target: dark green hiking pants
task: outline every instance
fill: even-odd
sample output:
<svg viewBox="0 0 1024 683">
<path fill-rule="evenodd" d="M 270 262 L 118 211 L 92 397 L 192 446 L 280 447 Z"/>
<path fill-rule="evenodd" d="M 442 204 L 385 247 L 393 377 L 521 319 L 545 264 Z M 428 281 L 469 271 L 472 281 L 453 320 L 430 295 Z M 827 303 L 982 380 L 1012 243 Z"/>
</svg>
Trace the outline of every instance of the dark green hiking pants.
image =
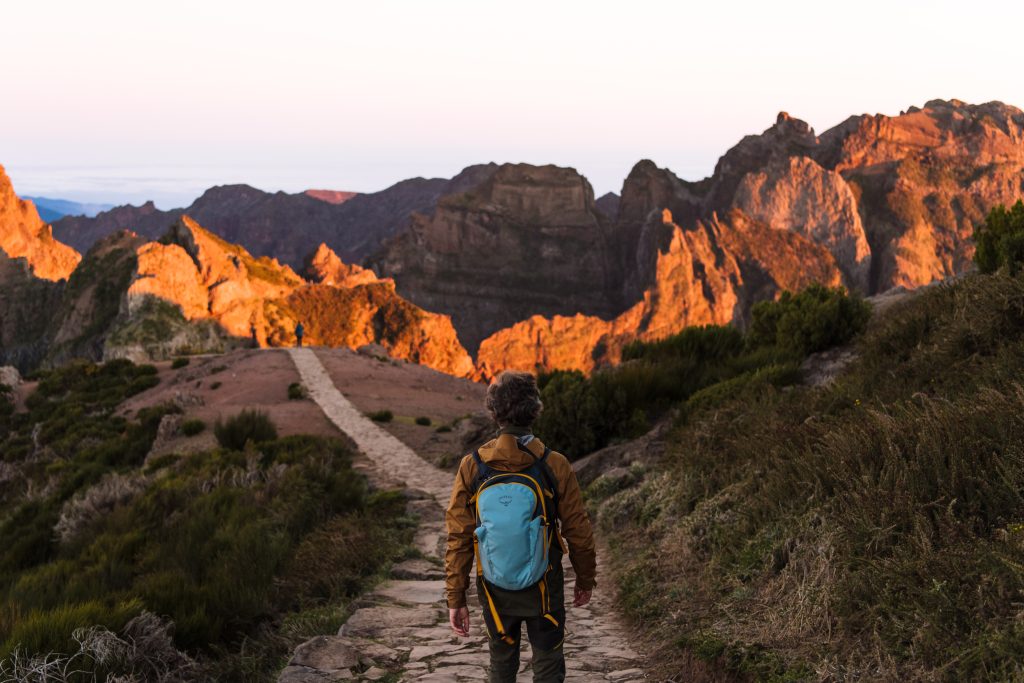
<svg viewBox="0 0 1024 683">
<path fill-rule="evenodd" d="M 556 626 L 544 616 L 529 617 L 501 616 L 506 633 L 514 639 L 514 644 L 509 644 L 497 636 L 497 629 L 488 610 L 484 610 L 484 618 L 489 632 L 492 636 L 489 641 L 490 659 L 489 683 L 516 683 L 520 661 L 520 651 L 522 627 L 525 623 L 533 654 L 532 663 L 534 683 L 563 683 L 566 671 L 563 647 L 565 610 L 557 610 L 553 615 L 560 623 Z"/>
</svg>

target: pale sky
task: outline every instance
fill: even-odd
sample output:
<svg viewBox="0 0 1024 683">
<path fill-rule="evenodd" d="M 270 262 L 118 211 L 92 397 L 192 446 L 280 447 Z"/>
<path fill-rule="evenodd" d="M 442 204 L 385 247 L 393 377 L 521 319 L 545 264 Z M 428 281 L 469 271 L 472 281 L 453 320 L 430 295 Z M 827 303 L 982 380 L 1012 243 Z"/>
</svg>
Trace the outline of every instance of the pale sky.
<svg viewBox="0 0 1024 683">
<path fill-rule="evenodd" d="M 762 132 L 782 109 L 822 131 L 855 113 L 894 113 L 937 97 L 1024 105 L 1020 44 L 1024 2 L 930 0 L 646 2 L 379 0 L 374 2 L 182 0 L 172 2 L 7 0 L 0 5 L 0 157 L 20 194 L 120 203 L 151 198 L 164 207 L 187 205 L 206 186 L 244 181 L 266 190 L 297 191 L 311 187 L 373 192 L 407 177 L 449 177 L 471 163 L 516 161 L 573 166 L 589 178 L 598 194 L 617 190 L 634 162 L 646 157 L 688 179 L 705 177 L 721 154 L 746 134 Z"/>
</svg>

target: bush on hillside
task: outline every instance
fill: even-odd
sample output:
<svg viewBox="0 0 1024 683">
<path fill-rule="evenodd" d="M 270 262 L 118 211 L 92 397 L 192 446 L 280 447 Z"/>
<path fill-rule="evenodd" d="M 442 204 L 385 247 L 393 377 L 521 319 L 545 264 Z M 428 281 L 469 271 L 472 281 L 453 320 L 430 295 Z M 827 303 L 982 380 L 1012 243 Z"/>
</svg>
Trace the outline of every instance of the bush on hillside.
<svg viewBox="0 0 1024 683">
<path fill-rule="evenodd" d="M 294 382 L 288 385 L 287 393 L 289 400 L 302 400 L 308 397 L 308 392 L 302 383 Z"/>
<path fill-rule="evenodd" d="M 619 366 L 598 370 L 589 378 L 577 371 L 558 371 L 538 377 L 545 409 L 537 423 L 537 432 L 555 448 L 574 459 L 620 439 L 634 438 L 645 432 L 653 420 L 687 399 L 697 391 L 763 367 L 792 363 L 792 354 L 770 347 L 749 349 L 742 333 L 730 326 L 689 327 L 678 334 L 656 342 L 634 342 L 625 349 L 626 362 Z M 794 373 L 779 374 L 779 379 L 793 380 Z"/>
<path fill-rule="evenodd" d="M 819 285 L 813 285 L 798 293 L 783 292 L 778 301 L 765 301 L 754 305 L 752 309 L 752 319 L 748 335 L 748 342 L 755 346 L 772 346 L 802 356 L 847 343 L 864 329 L 870 316 L 870 306 L 857 296 L 849 295 L 843 288 L 830 288 Z"/>
<path fill-rule="evenodd" d="M 273 440 L 277 438 L 277 429 L 273 422 L 267 414 L 261 411 L 252 409 L 244 409 L 239 413 L 222 422 L 219 418 L 215 423 L 214 434 L 222 447 L 239 451 L 243 450 L 248 442 L 259 443 Z"/>
<path fill-rule="evenodd" d="M 50 652 L 60 659 L 74 658 L 77 630 L 99 628 L 117 634 L 133 633 L 132 620 L 151 612 L 173 621 L 173 648 L 198 660 L 199 670 L 192 680 L 273 680 L 289 650 L 313 633 L 276 631 L 287 618 L 329 603 L 341 610 L 373 581 L 384 565 L 405 554 L 414 524 L 406 515 L 401 495 L 369 494 L 364 479 L 351 469 L 351 454 L 340 441 L 307 436 L 297 436 L 262 442 L 258 454 L 224 450 L 162 461 L 159 473 L 137 479 L 130 496 L 118 495 L 116 502 L 93 507 L 87 524 L 79 524 L 53 559 L 1 575 L 0 598 L 6 606 L 0 613 L 0 664 L 10 668 L 16 648 L 22 661 Z M 22 507 L 13 521 L 23 533 L 37 525 L 52 532 L 52 520 L 40 506 Z M 131 673 L 118 664 L 111 673 Z M 97 498 L 91 489 L 82 498 Z"/>
<path fill-rule="evenodd" d="M 989 213 L 984 222 L 975 228 L 974 236 L 976 247 L 974 259 L 981 273 L 992 273 L 1001 267 L 1006 267 L 1010 275 L 1015 275 L 1024 259 L 1024 201 L 1018 200 L 1009 210 L 1003 205 L 996 205 Z"/>
<path fill-rule="evenodd" d="M 394 417 L 393 411 L 386 409 L 369 412 L 370 419 L 377 422 L 391 422 Z"/>
<path fill-rule="evenodd" d="M 432 423 L 431 418 L 424 416 L 420 416 L 415 419 L 415 424 L 422 426 L 430 426 Z"/>
<path fill-rule="evenodd" d="M 196 418 L 184 420 L 181 426 L 181 430 L 184 435 L 188 437 L 194 436 L 200 434 L 205 430 L 206 426 L 205 422 L 203 420 Z"/>
<path fill-rule="evenodd" d="M 171 369 L 178 369 L 186 367 L 190 364 L 190 359 L 186 357 L 178 357 L 173 360 L 171 364 Z"/>
</svg>

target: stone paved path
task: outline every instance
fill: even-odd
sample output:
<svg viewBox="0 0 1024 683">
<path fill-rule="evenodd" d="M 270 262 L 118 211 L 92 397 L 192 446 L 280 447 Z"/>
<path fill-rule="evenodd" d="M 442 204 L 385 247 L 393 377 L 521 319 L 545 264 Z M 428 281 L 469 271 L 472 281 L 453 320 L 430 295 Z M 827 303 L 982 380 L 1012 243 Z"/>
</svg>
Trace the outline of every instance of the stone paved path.
<svg viewBox="0 0 1024 683">
<path fill-rule="evenodd" d="M 358 608 L 336 635 L 319 636 L 299 646 L 279 679 L 279 683 L 318 683 L 343 680 L 442 683 L 487 680 L 486 637 L 475 598 L 471 596 L 472 637 L 459 639 L 449 629 L 443 593 L 444 506 L 450 493 L 451 475 L 432 466 L 404 444 L 358 411 L 339 391 L 312 349 L 290 349 L 291 356 L 310 394 L 331 421 L 351 438 L 372 463 L 367 473 L 378 484 L 398 484 L 407 486 L 410 510 L 421 518 L 415 542 L 423 558 L 405 561 L 392 569 L 392 578 L 360 600 Z M 565 646 L 569 668 L 567 681 L 618 681 L 624 683 L 645 680 L 642 656 L 628 646 L 627 630 L 614 614 L 611 596 L 599 587 L 591 604 L 584 608 L 567 607 L 568 623 Z M 529 671 L 529 650 L 524 633 L 523 671 Z M 567 570 L 567 595 L 572 596 L 572 570 Z M 528 681 L 530 674 L 519 677 Z"/>
</svg>

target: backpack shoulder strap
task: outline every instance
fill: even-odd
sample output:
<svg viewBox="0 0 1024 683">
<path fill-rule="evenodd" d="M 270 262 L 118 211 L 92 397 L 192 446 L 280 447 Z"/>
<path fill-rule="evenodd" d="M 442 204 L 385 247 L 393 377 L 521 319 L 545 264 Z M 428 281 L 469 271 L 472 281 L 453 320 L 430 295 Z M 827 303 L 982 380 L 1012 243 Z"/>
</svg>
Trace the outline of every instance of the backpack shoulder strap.
<svg viewBox="0 0 1024 683">
<path fill-rule="evenodd" d="M 538 456 L 531 451 L 528 447 L 517 442 L 518 448 L 527 453 L 533 458 L 533 464 L 540 472 L 545 484 L 551 492 L 552 498 L 552 505 L 555 512 L 554 516 L 557 520 L 558 500 L 558 492 L 557 481 L 547 462 L 548 457 L 552 451 L 546 445 L 542 455 Z"/>
<path fill-rule="evenodd" d="M 494 474 L 495 470 L 485 463 L 479 455 L 479 450 L 474 450 L 472 455 L 477 468 L 477 472 L 472 485 L 472 493 L 475 495 L 479 490 L 484 481 L 491 477 Z"/>
<path fill-rule="evenodd" d="M 557 518 L 558 502 L 558 490 L 557 481 L 547 461 L 547 457 L 551 452 L 550 448 L 545 447 L 545 451 L 541 457 L 536 459 L 536 463 L 544 478 L 545 482 L 552 492 L 553 504 L 556 513 L 555 517 Z"/>
</svg>

